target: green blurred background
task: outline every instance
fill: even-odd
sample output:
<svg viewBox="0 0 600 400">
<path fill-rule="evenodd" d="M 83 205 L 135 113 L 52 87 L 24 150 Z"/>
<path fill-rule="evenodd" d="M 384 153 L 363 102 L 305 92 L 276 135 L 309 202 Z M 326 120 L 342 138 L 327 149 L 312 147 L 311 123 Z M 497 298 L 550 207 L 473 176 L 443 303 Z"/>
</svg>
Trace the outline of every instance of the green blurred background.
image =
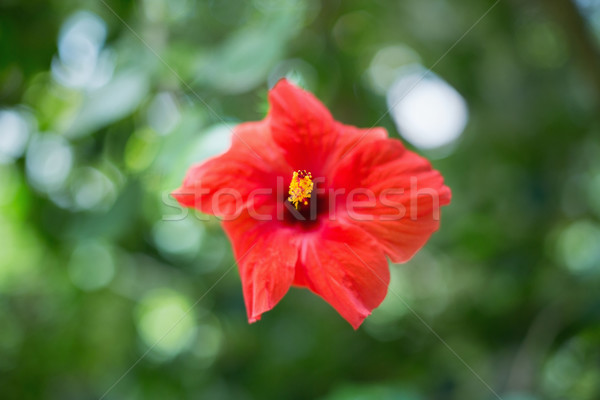
<svg viewBox="0 0 600 400">
<path fill-rule="evenodd" d="M 481 1 L 477 0 L 336 1 L 264 0 L 140 0 L 136 1 L 0 0 L 0 399 L 460 399 L 495 399 L 516 400 L 557 399 L 600 399 L 600 37 L 600 0 Z M 407 145 L 432 160 L 453 190 L 453 203 L 444 209 L 441 229 L 415 258 L 405 265 L 392 265 L 392 292 L 356 332 L 329 305 L 307 291 L 294 289 L 257 324 L 247 325 L 239 279 L 229 244 L 215 218 L 203 222 L 193 211 L 186 215 L 167 194 L 179 185 L 188 166 L 227 149 L 232 125 L 265 116 L 267 89 L 283 75 L 302 85 L 324 101 L 338 120 L 363 127 L 385 126 L 393 137 L 403 136 Z"/>
</svg>

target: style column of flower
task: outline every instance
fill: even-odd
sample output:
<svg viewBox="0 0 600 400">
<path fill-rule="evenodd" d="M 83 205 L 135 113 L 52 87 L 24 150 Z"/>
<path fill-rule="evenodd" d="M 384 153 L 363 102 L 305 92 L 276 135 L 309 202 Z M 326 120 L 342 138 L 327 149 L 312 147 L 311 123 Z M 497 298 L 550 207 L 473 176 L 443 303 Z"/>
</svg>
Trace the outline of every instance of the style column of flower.
<svg viewBox="0 0 600 400">
<path fill-rule="evenodd" d="M 278 303 L 292 285 L 307 288 L 327 301 L 356 329 L 386 295 L 389 282 L 389 271 L 386 256 L 396 263 L 407 262 L 439 227 L 439 208 L 450 203 L 451 191 L 427 160 L 404 148 L 399 140 L 389 139 L 384 128 L 361 129 L 335 121 L 327 109 L 311 94 L 282 79 L 269 93 L 270 111 L 263 121 L 239 124 L 235 129 L 231 147 L 226 153 L 190 168 L 181 187 L 172 194 L 184 206 L 196 208 L 205 213 L 236 218 L 224 218 L 222 225 L 233 246 L 234 254 L 238 263 L 249 322 L 254 322 Z"/>
</svg>

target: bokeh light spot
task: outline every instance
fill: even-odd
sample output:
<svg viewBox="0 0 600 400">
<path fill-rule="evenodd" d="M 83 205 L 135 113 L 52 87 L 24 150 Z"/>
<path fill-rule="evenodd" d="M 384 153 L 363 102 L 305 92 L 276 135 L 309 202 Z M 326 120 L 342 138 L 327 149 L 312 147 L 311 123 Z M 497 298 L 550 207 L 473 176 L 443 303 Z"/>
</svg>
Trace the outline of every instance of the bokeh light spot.
<svg viewBox="0 0 600 400">
<path fill-rule="evenodd" d="M 0 163 L 10 162 L 19 157 L 23 154 L 30 133 L 27 122 L 19 112 L 6 109 L 8 110 L 0 110 Z"/>
<path fill-rule="evenodd" d="M 68 268 L 69 272 L 69 276 L 73 284 L 79 288 L 86 291 L 93 291 L 104 287 L 110 283 L 114 276 L 115 272 L 115 263 L 113 255 L 106 245 L 95 241 L 86 241 L 78 245 L 72 253 Z"/>
<path fill-rule="evenodd" d="M 385 94 L 394 83 L 398 76 L 407 65 L 418 65 L 421 60 L 417 52 L 411 48 L 403 44 L 385 47 L 379 50 L 373 58 L 367 71 L 368 77 L 372 88 L 379 94 Z"/>
<path fill-rule="evenodd" d="M 28 178 L 33 186 L 37 189 L 44 192 L 51 192 L 61 188 L 65 182 L 70 173 L 73 161 L 73 157 L 72 150 L 69 144 L 63 137 L 50 133 L 45 133 L 35 136 L 32 140 L 26 153 L 26 165 Z"/>
<path fill-rule="evenodd" d="M 166 289 L 156 289 L 145 296 L 138 307 L 137 318 L 137 327 L 141 339 L 157 355 L 166 358 L 171 358 L 190 346 L 196 334 L 196 326 L 193 312 L 189 312 L 191 306 L 189 302 L 182 294 Z"/>
<path fill-rule="evenodd" d="M 309 91 L 314 89 L 317 79 L 317 72 L 310 64 L 300 59 L 292 59 L 290 60 L 285 60 L 276 65 L 271 72 L 268 78 L 268 85 L 271 89 L 280 79 L 285 78 L 289 81 L 294 83 L 299 86 L 304 88 Z"/>
<path fill-rule="evenodd" d="M 75 88 L 96 87 L 100 86 L 108 80 L 112 74 L 112 66 L 109 53 L 104 54 L 100 63 L 101 52 L 106 36 L 106 27 L 104 21 L 95 14 L 85 11 L 80 11 L 71 16 L 64 24 L 61 30 L 58 41 L 58 48 L 59 58 L 55 58 L 52 63 L 52 75 L 61 84 L 67 87 Z M 97 68 L 99 64 L 101 68 Z"/>
<path fill-rule="evenodd" d="M 557 250 L 559 258 L 566 267 L 572 272 L 576 274 L 585 273 L 600 273 L 600 225 L 587 220 L 582 220 L 573 223 L 566 227 L 559 235 Z"/>
<path fill-rule="evenodd" d="M 196 143 L 192 147 L 190 150 L 191 159 L 189 161 L 193 163 L 205 160 L 210 157 L 216 156 L 227 151 L 231 143 L 233 132 L 235 128 L 235 124 L 227 124 L 223 123 L 214 125 L 206 129 Z"/>
<path fill-rule="evenodd" d="M 92 167 L 85 167 L 77 171 L 75 178 L 72 183 L 71 187 L 73 192 L 73 198 L 76 208 L 83 210 L 107 210 L 113 203 L 116 196 L 116 191 L 114 183 L 102 172 Z"/>
<path fill-rule="evenodd" d="M 160 144 L 159 138 L 157 134 L 154 130 L 146 128 L 135 132 L 128 140 L 125 151 L 125 163 L 128 169 L 134 172 L 141 172 L 150 166 L 154 161 L 158 153 Z"/>
<path fill-rule="evenodd" d="M 181 114 L 173 96 L 167 92 L 163 92 L 156 95 L 148 108 L 147 117 L 149 126 L 161 135 L 168 135 L 177 125 L 181 118 Z"/>
<path fill-rule="evenodd" d="M 440 78 L 419 68 L 408 68 L 405 72 L 400 75 L 387 93 L 387 101 L 390 113 L 401 135 L 414 146 L 424 149 L 434 149 L 449 144 L 457 139 L 462 133 L 468 121 L 468 109 L 465 101 L 459 93 L 451 86 Z"/>
<path fill-rule="evenodd" d="M 186 258 L 192 258 L 197 254 L 202 242 L 205 232 L 203 224 L 189 217 L 178 221 L 170 220 L 156 222 L 153 229 L 153 236 L 156 244 L 161 253 L 167 256 L 178 256 Z"/>
</svg>

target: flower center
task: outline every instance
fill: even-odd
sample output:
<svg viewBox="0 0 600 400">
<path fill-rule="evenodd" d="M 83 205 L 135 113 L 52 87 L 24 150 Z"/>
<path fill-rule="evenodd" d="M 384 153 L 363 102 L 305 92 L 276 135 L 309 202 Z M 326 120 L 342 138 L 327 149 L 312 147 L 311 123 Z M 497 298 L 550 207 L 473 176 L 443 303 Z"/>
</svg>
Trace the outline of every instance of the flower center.
<svg viewBox="0 0 600 400">
<path fill-rule="evenodd" d="M 298 203 L 303 203 L 301 204 L 308 205 L 308 200 L 307 199 L 311 198 L 311 194 L 314 185 L 312 181 L 312 177 L 311 173 L 304 170 L 293 171 L 293 176 L 290 184 L 288 194 L 289 194 L 288 201 L 292 203 L 297 210 L 298 208 Z"/>
</svg>

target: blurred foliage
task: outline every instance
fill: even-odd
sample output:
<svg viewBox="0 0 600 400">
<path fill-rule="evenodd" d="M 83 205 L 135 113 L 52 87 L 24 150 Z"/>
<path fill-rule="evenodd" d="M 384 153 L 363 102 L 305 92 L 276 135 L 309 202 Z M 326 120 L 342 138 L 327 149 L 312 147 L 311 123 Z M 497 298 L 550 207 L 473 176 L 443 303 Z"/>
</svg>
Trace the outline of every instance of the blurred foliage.
<svg viewBox="0 0 600 400">
<path fill-rule="evenodd" d="M 197 399 L 496 399 L 484 382 L 506 400 L 564 399 L 589 400 L 600 398 L 600 84 L 600 3 L 596 1 L 501 1 L 476 26 L 472 26 L 494 3 L 471 0 L 342 1 L 258 0 L 141 0 L 137 1 L 3 0 L 0 4 L 0 288 L 0 396 L 4 399 Z M 167 193 L 178 186 L 188 166 L 227 148 L 230 127 L 241 121 L 261 119 L 266 109 L 266 88 L 285 75 L 311 90 L 328 105 L 338 120 L 367 128 L 377 122 L 397 136 L 393 118 L 386 111 L 386 90 L 402 66 L 413 63 L 429 68 L 465 98 L 470 119 L 460 139 L 440 149 L 420 150 L 442 171 L 455 196 L 431 242 L 407 265 L 392 265 L 392 285 L 387 299 L 356 332 L 318 297 L 295 288 L 257 324 L 247 325 L 240 285 L 229 245 L 216 220 L 179 209 Z"/>
</svg>

